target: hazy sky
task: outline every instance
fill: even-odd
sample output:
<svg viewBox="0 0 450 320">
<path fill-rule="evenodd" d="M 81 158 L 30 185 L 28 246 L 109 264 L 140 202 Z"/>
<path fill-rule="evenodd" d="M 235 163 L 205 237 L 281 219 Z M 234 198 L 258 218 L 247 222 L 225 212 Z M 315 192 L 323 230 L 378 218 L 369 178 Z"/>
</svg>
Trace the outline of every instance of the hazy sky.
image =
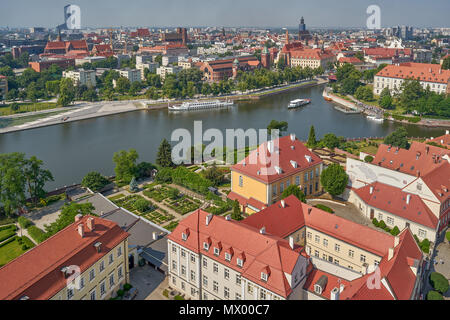
<svg viewBox="0 0 450 320">
<path fill-rule="evenodd" d="M 68 3 L 80 5 L 82 14 L 82 26 L 94 27 L 109 26 L 200 26 L 265 26 L 269 27 L 290 26 L 296 26 L 300 17 L 304 15 L 307 26 L 314 27 L 364 27 L 366 23 L 366 8 L 371 4 L 378 4 L 381 9 L 381 21 L 382 27 L 397 25 L 411 25 L 419 27 L 450 27 L 450 0 L 444 0 L 279 0 L 93 0 L 76 0 L 72 1 L 52 0 L 1 0 L 0 11 L 0 26 L 16 27 L 21 26 L 29 27 L 34 26 L 55 27 L 63 22 L 63 7 Z"/>
</svg>

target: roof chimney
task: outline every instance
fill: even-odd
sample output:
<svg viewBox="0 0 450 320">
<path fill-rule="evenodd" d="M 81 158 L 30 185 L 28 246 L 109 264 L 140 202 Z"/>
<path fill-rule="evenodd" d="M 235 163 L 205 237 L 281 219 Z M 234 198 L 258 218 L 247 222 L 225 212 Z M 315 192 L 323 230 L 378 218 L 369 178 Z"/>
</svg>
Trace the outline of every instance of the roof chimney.
<svg viewBox="0 0 450 320">
<path fill-rule="evenodd" d="M 95 227 L 95 222 L 93 217 L 89 217 L 87 220 L 87 226 L 90 231 L 94 231 Z"/>
<path fill-rule="evenodd" d="M 264 226 L 260 229 L 259 233 L 260 231 L 260 234 L 265 234 L 265 227 Z"/>
<path fill-rule="evenodd" d="M 294 133 L 291 133 L 290 136 L 291 141 L 295 141 L 296 137 Z"/>
<path fill-rule="evenodd" d="M 212 219 L 213 215 L 212 214 L 208 214 L 206 217 L 206 225 L 207 227 Z"/>
<path fill-rule="evenodd" d="M 285 208 L 285 200 L 281 200 L 281 204 L 282 208 Z"/>
<path fill-rule="evenodd" d="M 394 254 L 394 248 L 389 248 L 388 253 L 388 261 L 389 261 L 393 258 Z"/>
<path fill-rule="evenodd" d="M 101 244 L 103 243 L 99 242 L 96 242 L 94 245 L 94 246 L 96 249 L 99 254 L 101 251 Z"/>
<path fill-rule="evenodd" d="M 291 249 L 294 249 L 294 239 L 291 235 L 289 238 L 289 245 Z"/>
<path fill-rule="evenodd" d="M 410 203 L 411 195 L 412 194 L 407 194 L 406 201 L 407 205 L 408 204 Z"/>
<path fill-rule="evenodd" d="M 80 223 L 77 228 L 78 232 L 83 239 L 84 236 L 84 229 L 83 224 Z"/>
<path fill-rule="evenodd" d="M 81 220 L 82 216 L 83 218 L 82 214 L 77 214 L 75 217 L 75 222 L 79 222 L 77 221 Z"/>
<path fill-rule="evenodd" d="M 330 300 L 339 300 L 339 296 L 340 292 L 338 288 L 336 287 L 332 289 L 330 293 Z"/>
<path fill-rule="evenodd" d="M 373 185 L 372 187 L 371 185 L 369 191 L 371 195 L 373 192 Z"/>
</svg>

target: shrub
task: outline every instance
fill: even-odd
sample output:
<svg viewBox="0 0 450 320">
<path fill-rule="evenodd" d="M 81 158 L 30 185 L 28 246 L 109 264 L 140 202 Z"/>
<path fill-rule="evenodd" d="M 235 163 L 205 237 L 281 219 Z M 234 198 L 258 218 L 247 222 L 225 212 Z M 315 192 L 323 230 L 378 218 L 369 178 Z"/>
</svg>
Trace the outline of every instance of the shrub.
<svg viewBox="0 0 450 320">
<path fill-rule="evenodd" d="M 142 213 L 146 212 L 149 208 L 150 206 L 150 202 L 147 200 L 140 198 L 133 203 L 133 206 L 134 208 Z"/>
<path fill-rule="evenodd" d="M 129 291 L 133 286 L 131 284 L 127 283 L 125 283 L 123 287 L 124 292 L 125 291 Z"/>
<path fill-rule="evenodd" d="M 81 186 L 88 188 L 95 192 L 100 190 L 106 186 L 108 183 L 109 185 L 109 180 L 99 173 L 94 171 L 93 172 L 89 172 L 82 180 Z"/>
<path fill-rule="evenodd" d="M 422 241 L 419 246 L 420 246 L 420 247 L 424 253 L 429 253 L 430 243 L 430 241 L 429 240 L 425 238 L 423 241 L 422 239 Z"/>
<path fill-rule="evenodd" d="M 365 155 L 364 161 L 368 163 L 371 163 L 373 160 L 374 159 L 373 156 L 369 155 L 367 155 L 366 157 Z"/>
<path fill-rule="evenodd" d="M 393 226 L 395 227 L 389 232 L 394 236 L 397 236 L 400 232 L 399 228 L 397 226 Z"/>
<path fill-rule="evenodd" d="M 447 279 L 441 274 L 436 272 L 432 272 L 429 279 L 431 284 L 435 290 L 443 294 L 447 291 L 449 287 L 449 283 Z"/>
<path fill-rule="evenodd" d="M 174 300 L 185 300 L 182 296 L 178 295 L 177 294 L 174 298 Z"/>
<path fill-rule="evenodd" d="M 322 210 L 330 213 L 334 213 L 334 211 L 330 208 L 322 204 L 318 204 L 313 206 L 315 207 Z"/>
<path fill-rule="evenodd" d="M 379 223 L 377 219 L 375 218 L 373 218 L 372 221 L 373 225 L 377 227 L 379 227 Z"/>
<path fill-rule="evenodd" d="M 22 250 L 25 251 L 28 249 L 27 245 L 26 244 L 22 244 Z"/>
<path fill-rule="evenodd" d="M 18 218 L 18 222 L 22 229 L 23 228 L 25 229 L 32 225 L 32 222 L 28 219 L 23 216 L 19 216 Z"/>
<path fill-rule="evenodd" d="M 429 291 L 427 294 L 426 299 L 429 300 L 444 300 L 443 296 L 438 292 L 436 291 Z"/>
<path fill-rule="evenodd" d="M 117 296 L 119 297 L 123 297 L 124 293 L 125 293 L 124 290 L 120 289 L 117 291 Z"/>
<path fill-rule="evenodd" d="M 378 227 L 381 227 L 379 228 L 385 229 L 386 227 L 386 225 L 384 221 L 382 220 L 380 220 L 379 223 Z"/>
<path fill-rule="evenodd" d="M 47 239 L 47 234 L 41 229 L 33 225 L 27 228 L 27 230 L 29 235 L 38 243 L 40 243 L 46 239 Z"/>
</svg>

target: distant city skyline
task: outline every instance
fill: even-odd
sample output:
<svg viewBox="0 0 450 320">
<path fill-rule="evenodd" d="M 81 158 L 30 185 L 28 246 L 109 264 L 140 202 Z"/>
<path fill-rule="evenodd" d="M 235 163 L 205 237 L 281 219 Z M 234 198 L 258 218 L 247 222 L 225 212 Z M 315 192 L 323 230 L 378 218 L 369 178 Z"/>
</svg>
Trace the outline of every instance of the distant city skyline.
<svg viewBox="0 0 450 320">
<path fill-rule="evenodd" d="M 247 0 L 243 1 L 231 0 L 224 1 L 198 0 L 157 0 L 153 1 L 143 0 L 131 0 L 126 2 L 117 0 L 78 0 L 63 2 L 59 0 L 42 0 L 38 1 L 24 0 L 16 0 L 3 3 L 0 13 L 0 26 L 19 27 L 42 27 L 53 28 L 63 23 L 63 8 L 67 3 L 80 5 L 82 16 L 82 27 L 129 27 L 146 26 L 150 27 L 163 26 L 169 27 L 182 26 L 190 27 L 194 26 L 241 27 L 287 27 L 291 28 L 298 25 L 301 16 L 305 17 L 306 28 L 335 27 L 343 28 L 348 27 L 365 28 L 367 19 L 366 8 L 373 3 L 381 7 L 381 27 L 389 27 L 397 25 L 410 25 L 416 27 L 450 27 L 448 16 L 450 9 L 450 0 L 433 0 L 428 2 L 416 0 L 398 0 L 394 1 L 384 0 L 375 1 L 363 0 L 348 0 L 344 1 L 322 0 L 315 1 L 297 0 L 284 0 L 275 2 L 268 0 Z"/>
</svg>

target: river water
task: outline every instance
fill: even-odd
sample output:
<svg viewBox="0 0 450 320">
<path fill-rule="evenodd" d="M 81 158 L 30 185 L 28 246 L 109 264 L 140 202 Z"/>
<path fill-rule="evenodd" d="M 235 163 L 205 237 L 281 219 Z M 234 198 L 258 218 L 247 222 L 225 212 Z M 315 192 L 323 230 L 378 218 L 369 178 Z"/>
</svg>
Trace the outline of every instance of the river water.
<svg viewBox="0 0 450 320">
<path fill-rule="evenodd" d="M 47 184 L 48 190 L 74 183 L 79 183 L 86 173 L 94 170 L 106 175 L 114 175 L 113 153 L 122 149 L 134 148 L 138 151 L 140 161 L 154 162 L 159 144 L 163 138 L 170 139 L 172 131 L 178 128 L 185 128 L 193 132 L 193 121 L 202 120 L 203 131 L 209 128 L 217 128 L 223 131 L 229 128 L 255 129 L 266 128 L 271 119 L 288 121 L 289 126 L 288 133 L 294 132 L 300 139 L 306 140 L 311 125 L 315 126 L 317 139 L 331 131 L 338 136 L 352 137 L 350 138 L 384 136 L 395 130 L 401 124 L 386 121 L 382 123 L 372 121 L 359 114 L 345 114 L 333 108 L 333 104 L 324 100 L 322 96 L 323 85 L 309 88 L 304 88 L 264 98 L 256 101 L 240 103 L 233 108 L 179 113 L 169 113 L 167 109 L 132 112 L 68 123 L 7 134 L 0 134 L 0 153 L 23 152 L 29 156 L 34 155 L 43 160 L 45 164 L 53 173 L 55 181 Z M 412 125 L 405 125 L 410 136 L 437 136 L 443 134 L 445 130 L 441 128 L 429 128 Z M 297 98 L 311 98 L 313 103 L 298 109 L 287 110 L 289 101 Z"/>
</svg>

